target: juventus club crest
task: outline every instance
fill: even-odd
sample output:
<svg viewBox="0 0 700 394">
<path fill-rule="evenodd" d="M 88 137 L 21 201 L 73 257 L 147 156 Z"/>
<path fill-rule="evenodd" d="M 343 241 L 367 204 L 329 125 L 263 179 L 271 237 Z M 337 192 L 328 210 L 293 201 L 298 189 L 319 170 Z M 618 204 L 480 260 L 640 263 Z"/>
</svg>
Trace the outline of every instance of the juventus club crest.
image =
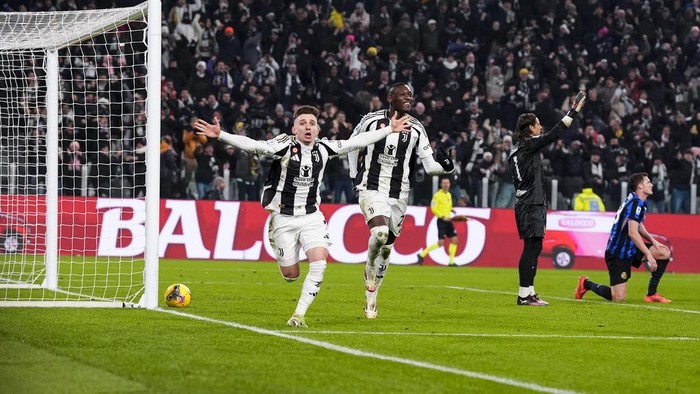
<svg viewBox="0 0 700 394">
<path fill-rule="evenodd" d="M 318 163 L 319 161 L 320 163 L 320 156 L 318 151 L 313 151 L 312 154 L 313 160 Z"/>
<path fill-rule="evenodd" d="M 407 132 L 402 132 L 401 134 L 400 132 L 402 142 L 405 143 L 408 141 L 409 135 Z"/>
</svg>

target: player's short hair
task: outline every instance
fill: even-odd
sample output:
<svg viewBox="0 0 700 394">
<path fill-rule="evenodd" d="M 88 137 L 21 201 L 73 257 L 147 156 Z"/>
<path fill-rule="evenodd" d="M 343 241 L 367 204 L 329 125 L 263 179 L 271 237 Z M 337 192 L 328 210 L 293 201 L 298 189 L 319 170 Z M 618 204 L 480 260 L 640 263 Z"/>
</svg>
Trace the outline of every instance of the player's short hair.
<svg viewBox="0 0 700 394">
<path fill-rule="evenodd" d="M 293 120 L 296 120 L 299 116 L 307 114 L 310 114 L 317 118 L 318 118 L 320 112 L 316 107 L 308 105 L 303 105 L 299 107 L 298 107 L 294 113 L 293 118 Z"/>
<path fill-rule="evenodd" d="M 518 140 L 522 140 L 530 136 L 531 134 L 529 127 L 537 123 L 537 116 L 533 113 L 524 113 L 519 116 L 517 120 L 516 129 Z"/>
<path fill-rule="evenodd" d="M 413 95 L 413 88 L 405 82 L 399 82 L 392 84 L 389 88 L 387 94 L 389 96 L 393 96 L 396 92 L 397 89 L 402 86 L 406 86 Z"/>
<path fill-rule="evenodd" d="M 641 173 L 635 173 L 630 177 L 629 182 L 629 186 L 631 191 L 636 192 L 638 185 L 640 185 L 643 181 L 645 177 L 648 177 L 648 174 L 644 172 L 639 172 Z"/>
</svg>

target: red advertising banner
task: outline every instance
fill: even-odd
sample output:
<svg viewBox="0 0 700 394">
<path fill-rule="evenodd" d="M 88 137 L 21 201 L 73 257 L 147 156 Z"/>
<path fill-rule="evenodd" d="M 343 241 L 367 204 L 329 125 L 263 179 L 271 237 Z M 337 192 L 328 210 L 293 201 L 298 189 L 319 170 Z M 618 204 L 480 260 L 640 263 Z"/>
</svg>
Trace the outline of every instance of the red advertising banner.
<svg viewBox="0 0 700 394">
<path fill-rule="evenodd" d="M 274 261 L 273 253 L 266 235 L 268 230 L 268 215 L 257 202 L 173 200 L 161 200 L 160 225 L 160 256 L 164 258 Z M 107 256 L 137 256 L 143 253 L 145 246 L 145 201 L 136 199 L 105 199 L 74 197 L 60 197 L 59 202 L 59 253 L 64 255 Z M 612 212 L 597 213 L 565 211 L 553 211 L 548 214 L 547 231 L 540 260 L 540 268 L 605 269 L 603 255 L 614 216 Z M 523 243 L 518 239 L 513 210 L 457 207 L 456 214 L 469 216 L 469 221 L 455 223 L 459 240 L 455 262 L 460 265 L 516 267 Z M 43 253 L 45 249 L 46 214 L 43 196 L 0 196 L 0 250 L 7 252 L 7 234 L 19 234 L 20 253 Z M 328 223 L 329 234 L 333 243 L 329 248 L 330 261 L 346 263 L 361 263 L 365 262 L 369 233 L 358 205 L 325 204 L 321 207 Z M 691 215 L 649 214 L 644 226 L 658 239 L 672 248 L 674 260 L 668 269 L 678 272 L 700 272 L 700 261 L 693 257 L 692 249 L 700 240 L 700 233 L 685 231 L 693 228 L 698 219 Z M 416 255 L 424 247 L 437 241 L 437 221 L 427 207 L 411 206 L 407 210 L 402 233 L 396 243 L 390 263 L 404 265 L 417 263 Z M 447 265 L 447 246 L 430 253 L 423 264 Z"/>
</svg>

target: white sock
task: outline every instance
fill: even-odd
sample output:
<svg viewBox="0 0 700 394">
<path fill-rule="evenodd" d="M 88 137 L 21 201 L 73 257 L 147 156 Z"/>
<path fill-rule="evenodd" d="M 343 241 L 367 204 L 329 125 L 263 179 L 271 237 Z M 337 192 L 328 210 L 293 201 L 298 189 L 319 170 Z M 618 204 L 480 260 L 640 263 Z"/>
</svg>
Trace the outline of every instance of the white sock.
<svg viewBox="0 0 700 394">
<path fill-rule="evenodd" d="M 320 289 L 323 279 L 324 272 L 326 267 L 326 260 L 320 260 L 309 263 L 309 271 L 306 276 L 303 283 L 300 297 L 294 314 L 297 315 L 304 316 L 307 310 L 314 300 Z"/>
<path fill-rule="evenodd" d="M 371 268 L 376 267 L 376 261 L 379 255 L 381 249 L 385 244 L 388 238 L 388 226 L 382 225 L 384 226 L 376 226 L 370 229 L 371 235 L 368 242 L 368 253 L 367 266 Z"/>
<path fill-rule="evenodd" d="M 531 295 L 537 294 L 536 293 L 534 287 L 535 286 L 529 286 L 528 289 Z"/>
<path fill-rule="evenodd" d="M 376 284 L 377 286 L 376 291 L 378 291 L 381 285 L 389 265 L 389 258 L 393 245 L 385 245 L 381 247 L 378 257 L 376 261 L 377 267 L 377 275 Z"/>
<path fill-rule="evenodd" d="M 520 298 L 524 298 L 530 295 L 530 287 L 519 287 L 518 295 Z"/>
</svg>

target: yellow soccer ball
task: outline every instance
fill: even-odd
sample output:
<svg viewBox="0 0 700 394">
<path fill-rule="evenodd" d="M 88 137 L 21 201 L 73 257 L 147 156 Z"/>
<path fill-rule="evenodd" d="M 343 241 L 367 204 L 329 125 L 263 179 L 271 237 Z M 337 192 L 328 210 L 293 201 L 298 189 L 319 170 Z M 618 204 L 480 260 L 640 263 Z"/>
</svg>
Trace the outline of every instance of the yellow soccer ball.
<svg viewBox="0 0 700 394">
<path fill-rule="evenodd" d="M 164 298 L 168 307 L 182 308 L 187 307 L 191 301 L 192 296 L 190 289 L 186 285 L 182 284 L 171 284 L 166 290 L 164 294 Z"/>
</svg>

